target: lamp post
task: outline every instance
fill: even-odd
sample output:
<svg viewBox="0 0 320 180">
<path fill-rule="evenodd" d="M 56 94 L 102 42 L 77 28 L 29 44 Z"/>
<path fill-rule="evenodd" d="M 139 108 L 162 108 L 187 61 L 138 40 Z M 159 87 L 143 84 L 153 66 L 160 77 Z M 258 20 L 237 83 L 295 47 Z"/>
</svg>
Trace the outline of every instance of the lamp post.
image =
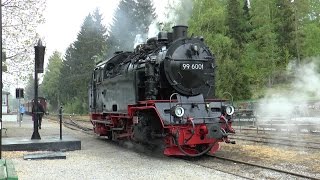
<svg viewBox="0 0 320 180">
<path fill-rule="evenodd" d="M 32 135 L 31 139 L 41 139 L 38 129 L 38 116 L 40 112 L 37 111 L 39 111 L 38 106 L 38 73 L 43 73 L 43 67 L 45 50 L 45 46 L 42 45 L 42 42 L 39 38 L 38 43 L 34 48 L 35 48 L 35 74 L 34 95 L 34 100 L 33 105 L 34 109 L 33 113 L 34 117 L 34 131 Z"/>
</svg>

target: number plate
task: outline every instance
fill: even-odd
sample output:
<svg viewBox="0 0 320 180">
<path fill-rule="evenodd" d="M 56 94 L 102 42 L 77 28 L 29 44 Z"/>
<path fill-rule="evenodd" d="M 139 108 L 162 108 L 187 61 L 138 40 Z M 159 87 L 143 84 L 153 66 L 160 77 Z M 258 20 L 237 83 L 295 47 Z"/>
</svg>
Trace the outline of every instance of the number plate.
<svg viewBox="0 0 320 180">
<path fill-rule="evenodd" d="M 204 66 L 203 63 L 182 63 L 181 66 L 181 70 L 203 70 Z"/>
</svg>

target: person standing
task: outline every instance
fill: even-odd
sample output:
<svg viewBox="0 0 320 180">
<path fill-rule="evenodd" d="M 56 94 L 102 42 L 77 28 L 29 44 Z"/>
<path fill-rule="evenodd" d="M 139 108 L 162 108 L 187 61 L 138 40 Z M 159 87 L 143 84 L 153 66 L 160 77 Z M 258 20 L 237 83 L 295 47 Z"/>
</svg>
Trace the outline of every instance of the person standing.
<svg viewBox="0 0 320 180">
<path fill-rule="evenodd" d="M 35 107 L 33 104 L 32 111 L 32 112 L 33 117 L 34 119 L 37 114 L 38 126 L 40 130 L 41 128 L 42 118 L 45 112 L 44 107 L 40 104 L 41 103 L 37 101 L 36 103 L 33 103 L 37 105 L 37 112 L 35 112 Z"/>
<path fill-rule="evenodd" d="M 24 105 L 20 105 L 19 110 L 20 115 L 20 119 L 21 123 L 23 120 L 23 116 L 25 112 L 25 108 Z"/>
</svg>

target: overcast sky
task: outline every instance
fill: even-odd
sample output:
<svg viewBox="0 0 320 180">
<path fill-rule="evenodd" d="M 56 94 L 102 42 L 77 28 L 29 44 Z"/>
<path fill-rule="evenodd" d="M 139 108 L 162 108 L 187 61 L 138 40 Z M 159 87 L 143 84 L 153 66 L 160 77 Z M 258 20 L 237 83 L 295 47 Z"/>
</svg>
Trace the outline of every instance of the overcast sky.
<svg viewBox="0 0 320 180">
<path fill-rule="evenodd" d="M 118 5 L 120 0 L 47 0 L 47 7 L 44 14 L 46 20 L 45 24 L 41 25 L 37 30 L 44 43 L 46 47 L 46 61 L 52 54 L 55 50 L 57 50 L 62 53 L 65 53 L 66 48 L 72 43 L 76 40 L 77 35 L 86 16 L 94 11 L 98 7 L 100 11 L 103 16 L 104 22 L 103 20 L 104 25 L 108 25 L 112 20 L 113 14 Z M 157 12 L 161 19 L 161 13 L 164 9 L 164 3 L 168 0 L 154 0 Z"/>
<path fill-rule="evenodd" d="M 105 25 L 111 23 L 113 13 L 119 2 L 119 0 L 47 0 L 47 7 L 44 14 L 46 20 L 45 24 L 39 26 L 38 31 L 46 46 L 46 59 L 56 50 L 62 53 L 64 53 L 66 49 L 70 44 L 76 40 L 77 35 L 84 20 L 87 15 L 92 12 L 98 7 L 103 15 Z"/>
</svg>

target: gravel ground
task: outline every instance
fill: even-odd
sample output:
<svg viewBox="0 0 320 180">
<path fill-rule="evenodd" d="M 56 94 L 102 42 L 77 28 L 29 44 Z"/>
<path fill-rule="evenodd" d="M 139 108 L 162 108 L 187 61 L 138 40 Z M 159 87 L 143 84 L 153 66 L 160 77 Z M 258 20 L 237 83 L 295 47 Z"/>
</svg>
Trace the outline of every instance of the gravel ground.
<svg viewBox="0 0 320 180">
<path fill-rule="evenodd" d="M 235 176 L 212 169 L 199 166 L 180 159 L 165 157 L 156 157 L 142 154 L 107 141 L 108 140 L 99 139 L 80 132 L 64 128 L 62 133 L 70 135 L 81 140 L 83 150 L 66 152 L 67 159 L 51 160 L 23 160 L 23 155 L 36 152 L 3 152 L 3 158 L 13 160 L 20 180 L 44 179 L 48 180 L 55 179 L 97 179 L 161 179 L 241 179 Z M 33 131 L 31 118 L 25 118 L 20 128 L 16 122 L 4 122 L 2 126 L 8 128 L 7 134 L 2 137 L 31 137 Z M 44 120 L 40 134 L 41 136 L 52 135 L 59 135 L 59 124 Z"/>
</svg>

